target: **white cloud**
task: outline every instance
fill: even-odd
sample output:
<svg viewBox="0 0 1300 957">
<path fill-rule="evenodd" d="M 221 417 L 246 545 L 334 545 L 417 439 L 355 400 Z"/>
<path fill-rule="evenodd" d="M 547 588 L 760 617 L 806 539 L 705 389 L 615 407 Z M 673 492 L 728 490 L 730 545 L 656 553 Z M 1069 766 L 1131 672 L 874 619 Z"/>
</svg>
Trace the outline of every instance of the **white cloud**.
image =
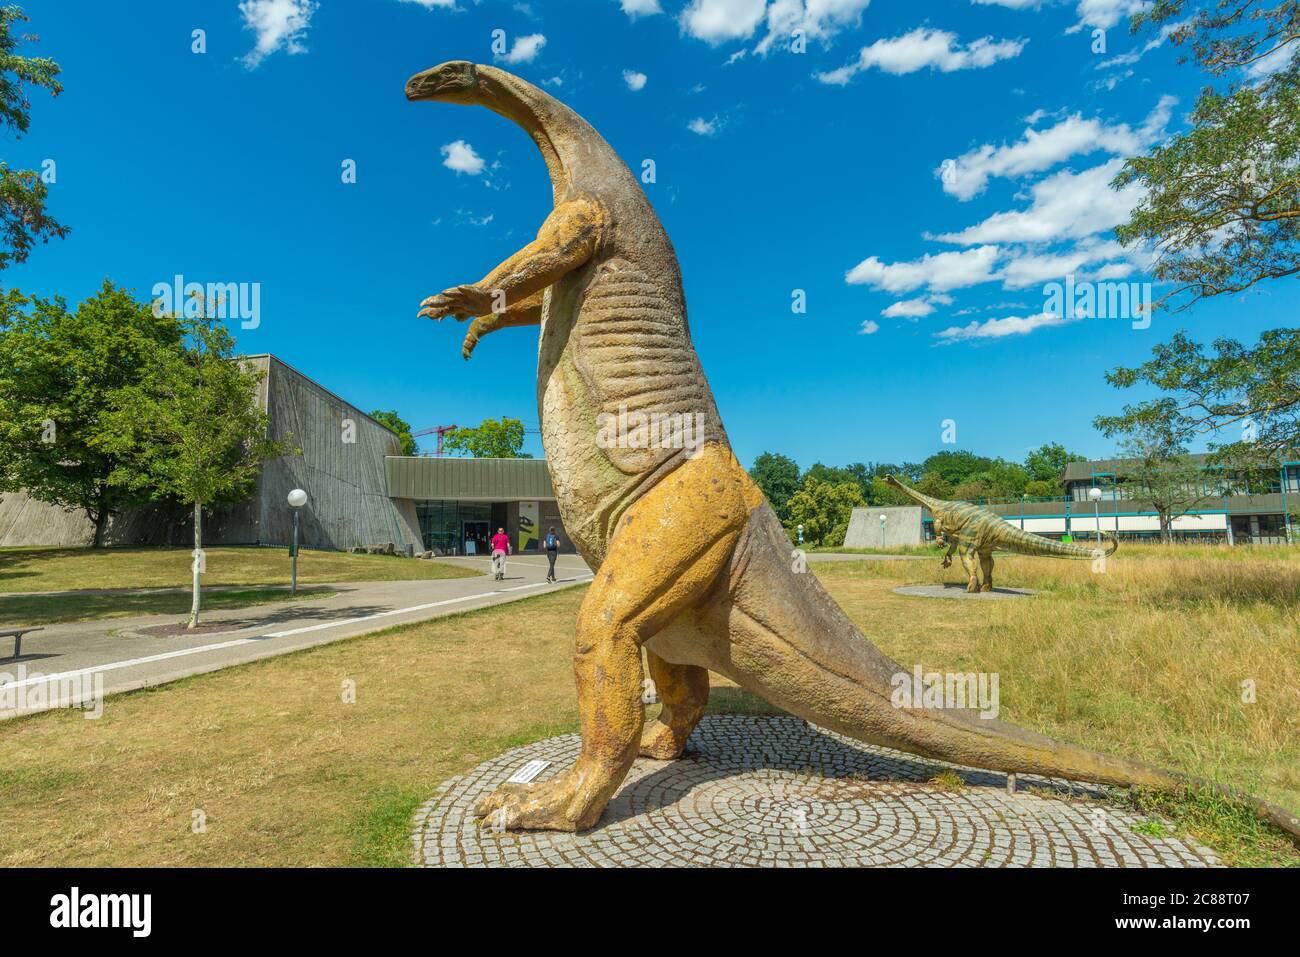
<svg viewBox="0 0 1300 957">
<path fill-rule="evenodd" d="M 242 59 L 248 69 L 256 68 L 266 57 L 282 49 L 292 55 L 307 52 L 303 42 L 312 16 L 319 5 L 313 0 L 242 0 L 239 5 L 245 29 L 252 30 L 256 36 L 254 48 Z"/>
<path fill-rule="evenodd" d="M 647 16 L 659 14 L 663 12 L 658 0 L 621 0 L 621 9 L 629 18 L 634 19 L 639 16 Z"/>
<path fill-rule="evenodd" d="M 414 3 L 429 9 L 437 8 L 446 9 L 455 9 L 456 0 L 402 0 L 402 2 Z"/>
<path fill-rule="evenodd" d="M 868 319 L 863 321 L 858 334 L 869 335 L 876 333 L 880 328 L 879 324 L 873 320 Z"/>
<path fill-rule="evenodd" d="M 894 293 L 906 292 L 925 286 L 936 291 L 945 291 L 979 284 L 996 278 L 992 270 L 998 255 L 998 246 L 988 245 L 966 250 L 925 255 L 919 260 L 890 264 L 882 263 L 875 255 L 862 261 L 846 273 L 846 282 L 853 285 L 863 284 Z"/>
<path fill-rule="evenodd" d="M 635 92 L 642 90 L 645 86 L 648 79 L 646 74 L 630 70 L 624 70 L 622 76 L 629 89 Z"/>
<path fill-rule="evenodd" d="M 716 116 L 711 120 L 706 120 L 701 117 L 694 118 L 687 124 L 687 128 L 691 131 L 699 135 L 706 136 L 711 136 L 716 133 L 718 125 L 718 119 Z"/>
<path fill-rule="evenodd" d="M 1108 30 L 1140 11 L 1147 5 L 1146 0 L 1080 0 L 1076 7 L 1076 13 L 1081 21 L 1066 32 L 1077 32 L 1084 27 L 1099 28 Z"/>
<path fill-rule="evenodd" d="M 1032 203 L 1027 209 L 1001 212 L 991 215 L 980 223 L 958 232 L 941 234 L 937 238 L 941 241 L 965 245 L 993 243 L 1043 243 L 1069 239 L 1077 239 L 1111 229 L 1126 220 L 1143 195 L 1142 187 L 1134 182 L 1120 190 L 1112 190 L 1109 184 L 1122 168 L 1124 159 L 1116 158 L 1104 164 L 1077 173 L 1065 169 L 1036 183 L 1031 189 Z"/>
<path fill-rule="evenodd" d="M 863 11 L 869 6 L 871 0 L 774 0 L 767 10 L 767 33 L 754 49 L 757 54 L 766 54 L 773 46 L 788 47 L 797 32 L 805 42 L 814 41 L 827 42 L 842 29 L 853 27 L 860 22 Z"/>
<path fill-rule="evenodd" d="M 1300 45 L 1293 42 L 1282 45 L 1263 57 L 1251 64 L 1246 69 L 1247 75 L 1253 80 L 1263 79 L 1287 67 L 1290 63 L 1293 56 L 1300 55 Z"/>
<path fill-rule="evenodd" d="M 882 311 L 880 315 L 890 318 L 919 318 L 927 316 L 934 312 L 934 306 L 925 298 L 915 298 L 894 303 Z"/>
<path fill-rule="evenodd" d="M 480 174 L 485 166 L 485 161 L 477 154 L 472 146 L 463 140 L 458 140 L 440 147 L 442 154 L 446 157 L 443 162 L 444 166 L 457 172 L 475 176 Z"/>
<path fill-rule="evenodd" d="M 1017 142 L 996 147 L 985 144 L 954 159 L 945 160 L 935 171 L 945 192 L 964 201 L 982 193 L 991 177 L 1018 177 L 1048 169 L 1074 156 L 1102 150 L 1115 155 L 1130 156 L 1143 152 L 1162 135 L 1176 101 L 1173 97 L 1163 96 L 1138 129 L 1134 130 L 1127 124 L 1107 124 L 1095 119 L 1085 119 L 1078 112 L 1045 129 L 1035 129 L 1034 124 L 1044 115 L 1040 110 L 1030 116 L 1030 124 Z"/>
<path fill-rule="evenodd" d="M 858 60 L 837 70 L 816 74 L 823 83 L 844 85 L 857 73 L 867 69 L 876 68 L 895 75 L 904 75 L 928 68 L 947 73 L 959 70 L 985 68 L 999 61 L 1018 56 L 1028 41 L 1024 39 L 995 40 L 991 37 L 985 37 L 963 45 L 955 34 L 948 31 L 918 28 L 899 37 L 878 40 L 860 50 Z"/>
<path fill-rule="evenodd" d="M 506 54 L 497 56 L 496 59 L 509 64 L 529 63 L 533 60 L 547 42 L 545 36 L 540 33 L 517 37 L 509 50 Z"/>
<path fill-rule="evenodd" d="M 717 45 L 730 40 L 745 39 L 752 35 L 766 13 L 766 0 L 691 0 L 690 5 L 683 9 L 679 17 L 679 22 L 684 32 L 711 45 Z"/>
<path fill-rule="evenodd" d="M 1067 319 L 1052 313 L 1043 312 L 1038 314 L 1023 317 L 1015 316 L 986 320 L 982 322 L 973 320 L 965 326 L 951 326 L 934 334 L 944 344 L 973 339 L 1000 338 L 1016 335 L 1024 335 L 1043 327 L 1063 325 L 1076 319 Z"/>
</svg>

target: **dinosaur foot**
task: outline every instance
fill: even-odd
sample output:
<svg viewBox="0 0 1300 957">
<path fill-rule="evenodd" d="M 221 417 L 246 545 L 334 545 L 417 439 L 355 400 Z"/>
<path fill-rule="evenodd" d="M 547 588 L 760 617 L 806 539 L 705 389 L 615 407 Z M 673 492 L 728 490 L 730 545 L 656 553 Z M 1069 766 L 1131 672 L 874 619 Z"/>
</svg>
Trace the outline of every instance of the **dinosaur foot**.
<svg viewBox="0 0 1300 957">
<path fill-rule="evenodd" d="M 985 592 L 989 592 L 993 591 L 993 587 L 990 582 L 986 582 L 981 586 L 980 591 Z"/>
<path fill-rule="evenodd" d="M 476 808 L 476 815 L 483 819 L 484 826 L 497 830 L 549 830 L 573 832 L 593 826 L 602 808 L 592 808 L 579 798 L 580 778 L 572 768 L 550 780 L 534 784 L 504 784 L 482 800 Z"/>
<path fill-rule="evenodd" d="M 965 590 L 969 593 L 977 593 L 981 590 L 979 584 L 974 582 L 970 582 Z"/>
<path fill-rule="evenodd" d="M 674 732 L 670 726 L 657 720 L 647 724 L 642 735 L 640 747 L 640 756 L 661 760 L 671 760 L 680 756 L 685 749 L 685 739 Z"/>
</svg>

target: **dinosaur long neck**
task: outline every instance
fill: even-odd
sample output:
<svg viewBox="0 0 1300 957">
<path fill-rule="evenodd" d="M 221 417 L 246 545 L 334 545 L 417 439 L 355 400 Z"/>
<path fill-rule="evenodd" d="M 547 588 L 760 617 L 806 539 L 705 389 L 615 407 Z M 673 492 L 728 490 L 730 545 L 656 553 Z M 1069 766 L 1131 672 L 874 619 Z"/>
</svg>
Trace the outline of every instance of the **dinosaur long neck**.
<svg viewBox="0 0 1300 957">
<path fill-rule="evenodd" d="M 520 126 L 536 144 L 546 164 L 552 185 L 554 203 L 558 205 L 572 193 L 579 172 L 612 165 L 626 172 L 626 167 L 599 134 L 577 113 L 537 87 L 510 73 L 481 64 L 477 69 L 485 90 L 481 103 Z"/>
<path fill-rule="evenodd" d="M 943 508 L 947 503 L 919 492 L 891 476 L 887 481 L 892 485 L 920 504 L 926 507 L 936 516 L 940 514 Z"/>
</svg>

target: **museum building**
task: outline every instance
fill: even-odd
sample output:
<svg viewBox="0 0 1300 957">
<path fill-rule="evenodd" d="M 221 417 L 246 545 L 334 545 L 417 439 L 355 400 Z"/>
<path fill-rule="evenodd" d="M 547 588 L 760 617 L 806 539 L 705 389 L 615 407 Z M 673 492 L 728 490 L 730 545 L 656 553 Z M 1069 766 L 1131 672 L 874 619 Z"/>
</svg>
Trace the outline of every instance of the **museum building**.
<svg viewBox="0 0 1300 957">
<path fill-rule="evenodd" d="M 448 555 L 485 554 L 497 527 L 505 528 L 516 550 L 534 551 L 550 526 L 556 527 L 565 551 L 573 551 L 563 527 L 544 459 L 481 459 L 400 455 L 400 437 L 353 405 L 270 354 L 245 357 L 247 363 L 266 372 L 257 400 L 269 416 L 271 438 L 291 437 L 302 453 L 266 462 L 253 495 L 245 501 L 204 511 L 205 545 L 288 546 L 292 532 L 292 512 L 286 497 L 295 487 L 307 491 L 308 499 L 300 514 L 302 547 L 340 550 L 363 545 L 393 543 L 397 551 L 410 554 L 429 550 Z M 61 509 L 17 492 L 0 495 L 0 546 L 78 546 L 93 541 L 93 526 L 82 512 Z M 126 511 L 110 520 L 107 537 L 109 545 L 169 545 L 186 548 L 193 539 L 187 508 L 157 506 Z"/>
</svg>

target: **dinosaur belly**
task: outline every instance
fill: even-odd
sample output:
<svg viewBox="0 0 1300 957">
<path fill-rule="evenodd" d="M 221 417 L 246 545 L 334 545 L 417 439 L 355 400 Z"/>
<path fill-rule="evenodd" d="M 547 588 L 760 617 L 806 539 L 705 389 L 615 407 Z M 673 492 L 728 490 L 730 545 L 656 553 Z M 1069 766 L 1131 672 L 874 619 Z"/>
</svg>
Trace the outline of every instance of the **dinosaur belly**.
<svg viewBox="0 0 1300 957">
<path fill-rule="evenodd" d="M 542 439 L 563 522 L 579 551 L 594 569 L 601 563 L 617 520 L 623 511 L 661 477 L 701 449 L 705 441 L 727 442 L 690 338 L 677 294 L 660 286 L 624 259 L 609 259 L 570 276 L 553 286 L 545 310 L 539 352 L 539 411 Z"/>
</svg>

